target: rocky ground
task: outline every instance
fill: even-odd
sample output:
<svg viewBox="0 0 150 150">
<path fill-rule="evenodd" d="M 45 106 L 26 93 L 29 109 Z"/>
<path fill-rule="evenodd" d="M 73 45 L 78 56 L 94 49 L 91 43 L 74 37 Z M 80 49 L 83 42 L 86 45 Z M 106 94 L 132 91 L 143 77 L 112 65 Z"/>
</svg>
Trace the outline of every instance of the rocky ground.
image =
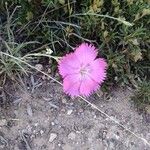
<svg viewBox="0 0 150 150">
<path fill-rule="evenodd" d="M 79 98 L 72 99 L 64 94 L 61 86 L 51 81 L 43 81 L 40 79 L 36 79 L 36 82 L 33 76 L 31 78 L 32 82 L 26 83 L 21 87 L 10 93 L 8 97 L 11 102 L 8 106 L 2 106 L 0 109 L 0 150 L 129 150 L 146 150 L 150 149 L 144 142 L 131 134 L 96 110 Z M 133 106 L 130 100 L 130 96 L 132 95 L 132 90 L 126 89 L 116 89 L 109 94 L 109 97 L 99 91 L 98 93 L 91 96 L 88 100 L 98 106 L 103 111 L 108 114 L 113 118 L 119 120 L 119 122 L 140 136 L 143 137 L 150 142 L 150 114 L 139 114 Z"/>
</svg>

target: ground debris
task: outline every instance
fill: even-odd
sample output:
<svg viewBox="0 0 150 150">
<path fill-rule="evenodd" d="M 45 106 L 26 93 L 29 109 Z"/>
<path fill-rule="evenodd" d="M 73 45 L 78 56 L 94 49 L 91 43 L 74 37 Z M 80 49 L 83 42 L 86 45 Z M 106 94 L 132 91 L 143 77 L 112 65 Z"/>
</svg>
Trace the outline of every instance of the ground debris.
<svg viewBox="0 0 150 150">
<path fill-rule="evenodd" d="M 53 142 L 57 137 L 57 134 L 55 133 L 51 133 L 50 135 L 49 142 Z"/>
<path fill-rule="evenodd" d="M 71 132 L 70 134 L 69 132 L 68 139 L 74 140 L 76 138 L 76 134 L 74 132 Z"/>
<path fill-rule="evenodd" d="M 34 116 L 33 115 L 33 112 L 30 104 L 27 104 L 27 112 L 30 117 Z"/>
</svg>

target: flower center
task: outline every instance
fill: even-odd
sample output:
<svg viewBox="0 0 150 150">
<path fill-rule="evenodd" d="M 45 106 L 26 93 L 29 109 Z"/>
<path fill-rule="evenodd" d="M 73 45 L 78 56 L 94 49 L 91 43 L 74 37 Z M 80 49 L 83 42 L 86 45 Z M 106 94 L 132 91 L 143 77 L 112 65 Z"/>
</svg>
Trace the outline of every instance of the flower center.
<svg viewBox="0 0 150 150">
<path fill-rule="evenodd" d="M 88 64 L 86 65 L 81 65 L 80 71 L 79 72 L 82 78 L 87 77 L 85 76 L 89 76 L 88 75 L 91 71 L 90 65 Z"/>
</svg>

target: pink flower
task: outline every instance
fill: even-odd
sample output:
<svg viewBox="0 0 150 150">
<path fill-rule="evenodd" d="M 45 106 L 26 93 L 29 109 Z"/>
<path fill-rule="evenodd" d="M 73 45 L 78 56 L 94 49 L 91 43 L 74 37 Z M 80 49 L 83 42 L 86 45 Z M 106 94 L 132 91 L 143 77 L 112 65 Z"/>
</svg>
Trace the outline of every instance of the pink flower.
<svg viewBox="0 0 150 150">
<path fill-rule="evenodd" d="M 74 53 L 67 54 L 66 56 L 62 57 L 62 58 L 59 63 L 59 72 L 63 79 L 63 88 L 65 93 L 70 95 L 71 97 L 80 96 L 88 96 L 98 89 L 106 77 L 106 71 L 107 65 L 106 61 L 102 58 L 96 58 L 97 56 L 97 52 L 96 48 L 92 45 L 90 43 L 90 45 L 86 43 L 82 43 L 80 46 L 75 49 Z"/>
</svg>

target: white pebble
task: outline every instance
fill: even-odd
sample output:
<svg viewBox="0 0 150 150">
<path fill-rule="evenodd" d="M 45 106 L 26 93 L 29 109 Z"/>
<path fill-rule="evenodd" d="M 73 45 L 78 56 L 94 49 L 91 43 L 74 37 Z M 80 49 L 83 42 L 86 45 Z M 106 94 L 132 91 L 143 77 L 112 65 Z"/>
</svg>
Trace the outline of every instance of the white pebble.
<svg viewBox="0 0 150 150">
<path fill-rule="evenodd" d="M 68 110 L 67 113 L 67 115 L 71 115 L 73 111 L 74 110 Z"/>
<path fill-rule="evenodd" d="M 36 128 L 38 125 L 38 123 L 33 124 L 35 125 Z"/>
<path fill-rule="evenodd" d="M 56 139 L 57 135 L 58 134 L 52 133 L 50 135 L 49 142 L 52 142 Z"/>
<path fill-rule="evenodd" d="M 74 140 L 76 136 L 77 135 L 73 132 L 71 132 L 70 134 L 69 132 L 68 139 Z"/>
<path fill-rule="evenodd" d="M 41 136 L 44 132 L 42 129 L 40 132 Z"/>
<path fill-rule="evenodd" d="M 7 124 L 7 120 L 5 119 L 1 119 L 0 122 L 0 126 L 3 126 Z"/>
<path fill-rule="evenodd" d="M 51 122 L 51 125 L 54 126 L 56 124 L 53 122 Z"/>
</svg>

